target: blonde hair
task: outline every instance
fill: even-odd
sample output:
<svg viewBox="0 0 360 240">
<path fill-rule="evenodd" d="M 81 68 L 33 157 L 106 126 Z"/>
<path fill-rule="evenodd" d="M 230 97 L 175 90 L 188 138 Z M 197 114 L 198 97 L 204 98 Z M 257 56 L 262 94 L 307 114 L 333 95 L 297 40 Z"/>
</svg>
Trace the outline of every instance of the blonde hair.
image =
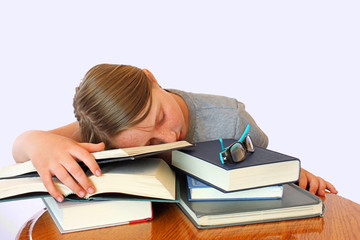
<svg viewBox="0 0 360 240">
<path fill-rule="evenodd" d="M 86 74 L 83 80 L 76 89 L 73 103 L 75 116 L 78 120 L 82 141 L 94 143 L 104 142 L 107 149 L 113 147 L 110 140 L 116 135 L 122 131 L 130 128 L 143 120 L 148 114 L 151 106 L 152 92 L 152 82 L 142 70 L 137 67 L 126 65 L 100 64 L 90 69 Z"/>
</svg>

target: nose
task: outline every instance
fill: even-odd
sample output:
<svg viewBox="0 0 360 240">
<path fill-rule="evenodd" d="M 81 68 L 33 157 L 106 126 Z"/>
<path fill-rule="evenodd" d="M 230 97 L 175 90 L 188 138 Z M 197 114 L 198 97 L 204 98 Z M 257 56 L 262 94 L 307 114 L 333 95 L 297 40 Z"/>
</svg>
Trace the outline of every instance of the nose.
<svg viewBox="0 0 360 240">
<path fill-rule="evenodd" d="M 157 133 L 154 140 L 155 144 L 157 144 L 173 142 L 177 141 L 177 136 L 176 132 L 170 129 L 159 129 L 157 132 Z"/>
</svg>

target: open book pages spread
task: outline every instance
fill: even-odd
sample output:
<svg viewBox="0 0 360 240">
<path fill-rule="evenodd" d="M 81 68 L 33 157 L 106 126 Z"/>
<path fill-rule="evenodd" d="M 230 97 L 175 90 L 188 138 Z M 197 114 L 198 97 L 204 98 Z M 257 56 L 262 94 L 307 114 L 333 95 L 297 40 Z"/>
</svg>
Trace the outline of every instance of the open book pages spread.
<svg viewBox="0 0 360 240">
<path fill-rule="evenodd" d="M 107 197 L 109 193 L 114 194 L 116 193 L 150 198 L 176 200 L 176 178 L 175 173 L 165 161 L 159 158 L 144 158 L 137 161 L 123 161 L 111 163 L 103 166 L 101 176 L 97 177 L 87 172 L 88 177 L 94 185 L 96 190 L 94 194 L 86 195 L 84 199 L 103 199 L 105 194 Z M 30 197 L 34 195 L 38 196 L 41 193 L 48 194 L 46 189 L 40 177 L 28 177 L 5 179 L 0 180 L 0 201 Z M 77 197 L 70 189 L 54 177 L 53 179 L 56 186 L 65 197 L 73 199 Z"/>
<path fill-rule="evenodd" d="M 126 148 L 106 150 L 98 152 L 92 153 L 95 158 L 99 163 L 104 161 L 107 159 L 117 159 L 113 161 L 134 160 L 139 157 L 154 155 L 158 153 L 179 149 L 192 146 L 192 144 L 186 141 L 177 141 L 179 142 L 174 142 L 155 145 Z M 31 161 L 28 161 L 23 163 L 18 163 L 6 166 L 0 167 L 0 178 L 7 178 L 19 176 L 29 173 L 36 173 L 36 170 Z"/>
</svg>

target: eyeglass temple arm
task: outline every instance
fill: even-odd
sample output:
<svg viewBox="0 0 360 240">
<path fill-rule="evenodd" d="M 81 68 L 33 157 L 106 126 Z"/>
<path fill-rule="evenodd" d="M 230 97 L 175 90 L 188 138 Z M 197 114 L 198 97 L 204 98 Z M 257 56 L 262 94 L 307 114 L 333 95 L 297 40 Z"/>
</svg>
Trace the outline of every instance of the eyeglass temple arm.
<svg viewBox="0 0 360 240">
<path fill-rule="evenodd" d="M 239 140 L 239 142 L 243 142 L 243 141 L 245 138 L 250 128 L 250 124 L 248 124 L 244 131 L 244 132 Z"/>
<path fill-rule="evenodd" d="M 219 139 L 221 146 L 223 152 L 225 150 L 223 142 L 223 140 L 224 139 L 220 138 Z"/>
<path fill-rule="evenodd" d="M 222 152 L 220 152 L 219 155 L 220 160 L 223 165 L 224 163 L 224 161 L 222 156 Z"/>
</svg>

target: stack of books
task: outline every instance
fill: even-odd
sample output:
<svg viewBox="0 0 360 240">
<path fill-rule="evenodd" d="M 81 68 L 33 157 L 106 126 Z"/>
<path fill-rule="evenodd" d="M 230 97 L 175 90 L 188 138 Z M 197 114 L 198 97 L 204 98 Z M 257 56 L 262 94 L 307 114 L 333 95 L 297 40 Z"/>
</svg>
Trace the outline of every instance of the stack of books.
<svg viewBox="0 0 360 240">
<path fill-rule="evenodd" d="M 119 149 L 102 151 L 94 154 L 102 170 L 102 177 L 94 177 L 86 167 L 82 165 L 96 189 L 96 193 L 80 198 L 54 177 L 54 183 L 65 197 L 65 201 L 61 203 L 56 202 L 48 193 L 31 162 L 2 167 L 0 171 L 0 202 L 14 200 L 38 197 L 42 198 L 59 230 L 63 233 L 117 225 L 147 221 L 152 219 L 152 202 L 169 202 L 177 204 L 198 228 L 207 228 L 246 224 L 321 216 L 324 210 L 322 200 L 292 183 L 298 180 L 300 173 L 300 163 L 299 159 L 266 149 L 256 148 L 254 153 L 249 154 L 243 162 L 235 164 L 222 164 L 219 159 L 220 145 L 218 141 L 201 142 L 193 145 L 185 141 L 141 147 Z M 166 151 L 172 151 L 172 161 L 170 166 L 162 159 L 150 157 Z M 228 145 L 236 140 L 226 139 L 223 144 Z"/>
<path fill-rule="evenodd" d="M 179 194 L 175 171 L 162 159 L 151 156 L 168 151 L 191 146 L 191 144 L 185 141 L 151 146 L 108 150 L 93 154 L 100 166 L 102 171 L 101 177 L 95 177 L 85 165 L 81 165 L 96 189 L 95 194 L 87 194 L 84 198 L 80 198 L 56 178 L 53 178 L 54 183 L 66 199 L 60 203 L 51 197 L 47 191 L 31 161 L 0 168 L 0 202 L 32 198 L 41 198 L 61 233 L 65 233 L 118 225 L 142 222 L 152 220 L 152 202 L 179 202 Z"/>
<path fill-rule="evenodd" d="M 249 153 L 244 161 L 234 164 L 222 164 L 219 158 L 219 154 L 222 150 L 220 143 L 216 140 L 198 143 L 193 148 L 173 151 L 172 156 L 172 165 L 183 173 L 180 189 L 181 192 L 179 206 L 198 228 L 209 228 L 256 223 L 323 216 L 324 210 L 323 202 L 320 198 L 294 184 L 300 178 L 300 159 L 267 149 L 255 147 L 255 153 Z M 235 139 L 225 139 L 223 145 L 228 146 L 236 141 Z"/>
</svg>

